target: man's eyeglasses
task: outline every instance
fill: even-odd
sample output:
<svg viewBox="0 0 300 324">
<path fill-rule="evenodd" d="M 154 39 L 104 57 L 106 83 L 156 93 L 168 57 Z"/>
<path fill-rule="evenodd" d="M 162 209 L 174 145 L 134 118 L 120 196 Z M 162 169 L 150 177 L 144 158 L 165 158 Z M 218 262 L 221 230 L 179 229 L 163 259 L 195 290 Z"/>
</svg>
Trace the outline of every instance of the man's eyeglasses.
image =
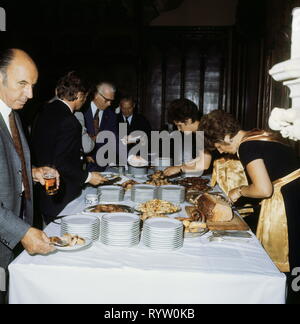
<svg viewBox="0 0 300 324">
<path fill-rule="evenodd" d="M 104 99 L 106 103 L 111 103 L 115 100 L 113 99 L 111 99 L 107 98 L 99 92 L 97 93 Z"/>
</svg>

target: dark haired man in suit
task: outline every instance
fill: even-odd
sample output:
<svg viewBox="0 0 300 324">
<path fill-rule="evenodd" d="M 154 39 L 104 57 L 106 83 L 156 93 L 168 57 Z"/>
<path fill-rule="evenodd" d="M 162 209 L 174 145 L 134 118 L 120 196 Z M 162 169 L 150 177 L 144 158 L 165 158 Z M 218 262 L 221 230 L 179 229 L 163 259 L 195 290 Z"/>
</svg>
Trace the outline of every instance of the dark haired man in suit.
<svg viewBox="0 0 300 324">
<path fill-rule="evenodd" d="M 65 207 L 70 202 L 80 195 L 83 187 L 87 182 L 95 186 L 107 181 L 97 172 L 89 172 L 83 170 L 82 151 L 82 127 L 77 119 L 73 114 L 80 109 L 86 100 L 88 90 L 81 78 L 76 72 L 70 72 L 59 80 L 56 90 L 58 99 L 50 104 L 46 104 L 40 113 L 33 134 L 33 148 L 36 164 L 41 165 L 49 164 L 55 166 L 61 175 L 61 187 L 58 193 L 54 196 L 47 196 L 43 190 L 40 194 L 40 207 L 46 224 L 51 222 Z"/>
<path fill-rule="evenodd" d="M 133 96 L 123 96 L 120 101 L 120 112 L 117 117 L 118 124 L 123 123 L 127 123 L 127 137 L 133 132 L 138 131 L 142 131 L 147 134 L 148 142 L 148 146 L 150 149 L 151 139 L 151 126 L 147 119 L 136 111 L 136 105 Z M 136 144 L 130 142 L 130 136 L 128 139 L 128 152 Z"/>
</svg>

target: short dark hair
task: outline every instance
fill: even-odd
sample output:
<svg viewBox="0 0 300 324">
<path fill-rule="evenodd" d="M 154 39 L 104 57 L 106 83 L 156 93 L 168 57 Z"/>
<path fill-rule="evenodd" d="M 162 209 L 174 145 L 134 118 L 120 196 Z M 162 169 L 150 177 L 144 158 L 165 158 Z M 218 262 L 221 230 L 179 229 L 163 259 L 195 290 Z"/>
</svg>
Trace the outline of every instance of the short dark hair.
<svg viewBox="0 0 300 324">
<path fill-rule="evenodd" d="M 126 95 L 122 95 L 120 98 L 120 102 L 123 101 L 133 101 L 131 102 L 135 103 L 135 100 L 133 96 L 131 95 L 130 95 L 124 94 Z"/>
<path fill-rule="evenodd" d="M 7 69 L 10 64 L 12 61 L 14 57 L 14 50 L 12 49 L 7 49 L 3 51 L 0 51 L 0 71 L 4 77 L 4 83 L 6 83 L 7 79 Z"/>
<path fill-rule="evenodd" d="M 195 103 L 187 99 L 179 99 L 172 102 L 171 103 L 168 108 L 168 120 L 170 123 L 179 122 L 184 122 L 184 123 L 189 119 L 191 119 L 193 123 L 196 121 L 200 121 L 202 116 L 202 114 Z"/>
<path fill-rule="evenodd" d="M 241 128 L 240 124 L 234 116 L 222 110 L 215 110 L 210 113 L 202 117 L 200 124 L 200 130 L 204 131 L 205 139 L 205 145 L 206 149 L 211 150 L 215 150 L 215 144 L 218 143 L 223 142 L 227 134 L 232 138 L 237 135 Z"/>
<path fill-rule="evenodd" d="M 75 101 L 77 98 L 77 94 L 80 92 L 85 94 L 88 93 L 88 88 L 84 80 L 77 72 L 73 71 L 71 71 L 61 78 L 58 82 L 56 89 L 58 98 L 63 99 L 65 99 L 69 101 Z"/>
</svg>

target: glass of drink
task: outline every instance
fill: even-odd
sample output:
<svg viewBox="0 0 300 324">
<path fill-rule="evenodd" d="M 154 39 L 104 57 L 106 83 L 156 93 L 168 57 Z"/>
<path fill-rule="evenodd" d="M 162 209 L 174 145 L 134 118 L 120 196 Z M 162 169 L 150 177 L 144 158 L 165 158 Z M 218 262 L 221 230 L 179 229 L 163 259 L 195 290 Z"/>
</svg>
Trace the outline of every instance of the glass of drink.
<svg viewBox="0 0 300 324">
<path fill-rule="evenodd" d="M 46 194 L 50 196 L 57 194 L 58 190 L 56 175 L 56 171 L 55 167 L 51 166 L 47 166 L 45 169 L 43 176 L 43 177 L 45 181 L 45 186 Z"/>
</svg>

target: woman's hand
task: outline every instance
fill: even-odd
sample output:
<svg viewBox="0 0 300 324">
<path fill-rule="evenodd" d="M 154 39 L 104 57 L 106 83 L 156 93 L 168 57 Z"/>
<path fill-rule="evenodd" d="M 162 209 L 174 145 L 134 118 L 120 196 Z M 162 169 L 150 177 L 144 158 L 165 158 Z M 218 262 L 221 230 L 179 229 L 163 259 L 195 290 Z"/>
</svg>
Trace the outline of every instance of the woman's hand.
<svg viewBox="0 0 300 324">
<path fill-rule="evenodd" d="M 168 167 L 168 168 L 164 170 L 164 175 L 168 177 L 175 175 L 180 173 L 182 168 L 181 166 L 176 166 L 178 167 L 174 166 L 176 167 Z"/>
<path fill-rule="evenodd" d="M 228 195 L 229 199 L 234 203 L 239 200 L 242 196 L 241 189 L 241 187 L 237 187 L 239 188 L 236 188 L 230 191 Z"/>
</svg>

